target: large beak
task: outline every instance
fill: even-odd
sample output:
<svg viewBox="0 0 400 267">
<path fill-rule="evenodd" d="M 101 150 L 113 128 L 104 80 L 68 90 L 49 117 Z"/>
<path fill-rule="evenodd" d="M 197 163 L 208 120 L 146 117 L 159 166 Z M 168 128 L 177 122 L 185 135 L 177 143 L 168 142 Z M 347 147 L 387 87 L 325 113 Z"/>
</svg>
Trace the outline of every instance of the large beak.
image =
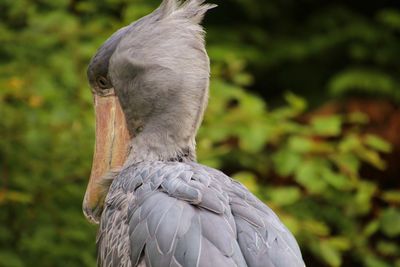
<svg viewBox="0 0 400 267">
<path fill-rule="evenodd" d="M 109 184 L 106 180 L 110 178 L 111 174 L 120 169 L 124 163 L 128 153 L 130 139 L 126 124 L 125 117 L 118 99 L 115 95 L 105 96 L 101 96 L 95 95 L 94 100 L 96 119 L 96 135 L 95 148 L 91 173 L 90 178 L 83 202 L 83 210 L 85 215 L 88 220 L 94 223 L 98 223 L 103 209 L 104 200 L 107 193 Z"/>
</svg>

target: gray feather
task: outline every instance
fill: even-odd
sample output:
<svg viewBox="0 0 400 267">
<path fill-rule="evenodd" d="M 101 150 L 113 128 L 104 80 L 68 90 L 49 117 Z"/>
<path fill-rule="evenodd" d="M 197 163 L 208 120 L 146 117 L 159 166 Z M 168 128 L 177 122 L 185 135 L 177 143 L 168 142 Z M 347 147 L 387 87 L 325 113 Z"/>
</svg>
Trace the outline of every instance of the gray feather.
<svg viewBox="0 0 400 267">
<path fill-rule="evenodd" d="M 148 232 L 146 223 L 144 221 L 139 224 L 132 227 L 132 228 L 136 229 L 129 234 L 130 240 L 131 253 L 130 256 L 129 254 L 132 265 L 135 266 L 138 264 L 141 255 L 147 240 L 150 238 L 150 234 Z"/>
<path fill-rule="evenodd" d="M 161 220 L 166 214 L 172 206 L 176 204 L 175 201 L 169 201 L 167 200 L 167 196 L 163 195 L 166 196 L 162 198 L 162 202 L 158 203 L 153 210 L 146 219 L 148 230 L 151 236 L 154 236 L 157 228 Z M 161 192 L 157 194 L 163 194 Z"/>
<path fill-rule="evenodd" d="M 179 225 L 183 210 L 183 203 L 177 201 L 176 204 L 171 207 L 164 217 L 160 222 L 155 234 L 155 238 L 158 246 L 163 254 L 170 253 L 172 249 L 174 244 L 171 240 L 175 240 L 178 230 Z"/>
<path fill-rule="evenodd" d="M 199 259 L 201 250 L 201 230 L 200 219 L 196 214 L 188 223 L 186 220 L 185 224 L 190 224 L 186 232 L 179 236 L 179 237 L 174 255 L 174 260 L 182 266 L 198 266 Z M 189 210 L 187 208 L 185 211 L 194 213 L 194 209 Z"/>
<path fill-rule="evenodd" d="M 200 215 L 202 226 L 202 236 L 214 245 L 224 256 L 229 257 L 233 257 L 233 244 L 236 243 L 236 236 L 234 235 L 227 229 L 222 217 L 216 214 L 210 213 L 200 213 Z"/>
</svg>

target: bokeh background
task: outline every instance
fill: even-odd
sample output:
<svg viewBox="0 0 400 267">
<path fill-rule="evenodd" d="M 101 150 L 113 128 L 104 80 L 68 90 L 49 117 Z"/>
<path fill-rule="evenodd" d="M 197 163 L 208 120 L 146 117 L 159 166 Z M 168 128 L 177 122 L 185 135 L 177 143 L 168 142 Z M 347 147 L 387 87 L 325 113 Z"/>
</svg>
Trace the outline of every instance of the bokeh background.
<svg viewBox="0 0 400 267">
<path fill-rule="evenodd" d="M 210 104 L 198 138 L 198 157 L 200 162 L 221 169 L 242 182 L 271 207 L 275 210 L 296 236 L 301 246 L 307 266 L 335 266 L 400 267 L 400 259 L 400 10 L 398 1 L 238 0 L 214 0 L 220 7 L 209 12 L 205 21 L 208 49 L 212 64 L 212 76 Z M 94 141 L 94 119 L 91 95 L 86 79 L 86 67 L 91 57 L 104 40 L 117 29 L 150 12 L 159 4 L 159 0 L 0 0 L 0 266 L 10 267 L 31 266 L 95 266 L 95 227 L 85 221 L 81 211 L 81 203 L 89 175 Z"/>
</svg>

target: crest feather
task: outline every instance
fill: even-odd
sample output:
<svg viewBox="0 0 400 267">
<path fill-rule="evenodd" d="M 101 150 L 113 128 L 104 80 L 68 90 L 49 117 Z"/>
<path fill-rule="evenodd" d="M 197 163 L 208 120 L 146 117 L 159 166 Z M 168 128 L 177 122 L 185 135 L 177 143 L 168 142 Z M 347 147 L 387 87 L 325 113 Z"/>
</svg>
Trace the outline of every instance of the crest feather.
<svg viewBox="0 0 400 267">
<path fill-rule="evenodd" d="M 169 16 L 177 10 L 179 6 L 179 2 L 178 2 L 175 0 L 164 0 L 161 4 L 159 8 L 159 9 L 161 12 L 161 18 L 164 18 Z"/>
<path fill-rule="evenodd" d="M 173 0 L 164 0 L 160 6 L 161 14 L 161 18 L 165 18 L 171 15 L 173 15 L 179 18 L 185 18 L 190 20 L 194 23 L 198 24 L 202 21 L 206 12 L 211 9 L 218 6 L 214 4 L 204 4 L 205 0 L 187 0 L 182 5 L 181 1 Z"/>
<path fill-rule="evenodd" d="M 217 7 L 217 5 L 213 4 L 204 4 L 205 0 L 188 0 L 182 5 L 181 10 L 185 17 L 189 19 L 193 22 L 196 23 L 200 23 L 203 19 L 206 12 L 211 9 Z"/>
</svg>

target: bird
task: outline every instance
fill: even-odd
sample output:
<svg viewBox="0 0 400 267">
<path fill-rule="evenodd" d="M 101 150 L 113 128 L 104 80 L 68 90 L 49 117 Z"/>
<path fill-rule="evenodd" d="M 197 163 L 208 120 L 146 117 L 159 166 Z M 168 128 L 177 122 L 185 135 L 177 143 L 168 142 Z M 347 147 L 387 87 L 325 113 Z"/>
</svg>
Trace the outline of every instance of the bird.
<svg viewBox="0 0 400 267">
<path fill-rule="evenodd" d="M 218 170 L 198 163 L 196 159 L 195 139 L 208 103 L 210 72 L 210 62 L 205 46 L 205 32 L 201 23 L 207 11 L 217 6 L 201 0 L 163 0 L 160 6 L 150 14 L 122 28 L 109 37 L 92 58 L 87 69 L 88 80 L 93 94 L 96 120 L 96 137 L 92 170 L 83 203 L 83 212 L 88 220 L 99 225 L 97 240 L 97 262 L 100 267 L 144 267 L 226 267 L 231 266 L 246 267 L 298 267 L 305 266 L 299 246 L 291 233 L 283 224 L 275 213 L 244 186 Z"/>
</svg>

